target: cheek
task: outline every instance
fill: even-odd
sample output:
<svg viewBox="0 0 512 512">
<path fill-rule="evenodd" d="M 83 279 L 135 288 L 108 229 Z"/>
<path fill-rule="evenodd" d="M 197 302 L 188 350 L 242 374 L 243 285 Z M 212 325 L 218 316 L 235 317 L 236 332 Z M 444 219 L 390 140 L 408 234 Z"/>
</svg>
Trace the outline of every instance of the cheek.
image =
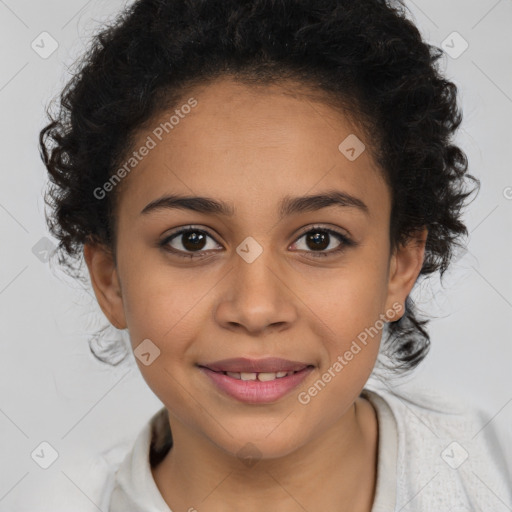
<svg viewBox="0 0 512 512">
<path fill-rule="evenodd" d="M 205 304 L 201 299 L 205 291 L 191 286 L 165 275 L 156 266 L 141 273 L 132 272 L 124 290 L 125 313 L 132 347 L 138 367 L 144 379 L 152 391 L 166 404 L 172 404 L 175 413 L 187 403 L 188 396 L 182 387 L 189 373 L 190 358 L 188 354 L 196 335 L 197 326 L 206 321 L 203 317 Z M 150 364 L 145 364 L 144 359 L 137 356 L 143 351 L 150 353 Z"/>
<path fill-rule="evenodd" d="M 387 259 L 378 253 L 369 250 L 361 253 L 347 266 L 334 272 L 331 279 L 325 280 L 322 287 L 310 295 L 311 301 L 311 308 L 326 326 L 323 336 L 329 341 L 325 345 L 328 356 L 327 368 L 331 366 L 339 357 L 343 358 L 343 373 L 348 380 L 358 379 L 359 372 L 365 375 L 371 372 L 378 354 L 382 334 L 385 327 L 384 315 L 387 295 Z M 338 381 L 344 380 L 338 377 Z"/>
<path fill-rule="evenodd" d="M 381 313 L 384 313 L 387 295 L 387 271 L 385 258 L 378 258 L 371 254 L 367 255 L 360 253 L 344 266 L 334 270 L 324 278 L 317 279 L 315 286 L 309 286 L 308 299 L 314 312 L 322 319 L 333 332 L 343 334 L 343 338 L 356 336 L 360 330 L 373 325 Z"/>
<path fill-rule="evenodd" d="M 386 281 L 385 270 L 375 262 L 369 266 L 360 260 L 358 264 L 353 266 L 345 273 L 337 273 L 338 278 L 326 281 L 323 289 L 324 293 L 317 292 L 312 298 L 316 310 L 325 325 L 322 334 L 324 347 L 326 356 L 323 360 L 316 379 L 309 387 L 301 390 L 298 400 L 308 412 L 308 418 L 320 418 L 327 425 L 343 414 L 353 401 L 357 398 L 372 372 L 379 353 L 381 338 L 386 325 L 381 316 L 385 313 Z M 311 420 L 311 429 L 316 420 Z"/>
<path fill-rule="evenodd" d="M 166 343 L 168 338 L 177 337 L 176 333 L 181 332 L 188 327 L 189 317 L 194 315 L 201 306 L 201 299 L 208 289 L 208 281 L 194 276 L 194 271 L 189 269 L 172 267 L 166 263 L 154 250 L 141 251 L 128 253 L 130 257 L 119 258 L 119 270 L 122 276 L 123 300 L 123 305 L 127 323 L 133 345 L 145 338 L 153 339 L 158 343 Z"/>
<path fill-rule="evenodd" d="M 160 261 L 147 264 L 133 258 L 126 262 L 124 269 L 127 278 L 123 286 L 123 300 L 126 319 L 132 347 L 138 367 L 146 383 L 161 400 L 167 404 L 174 404 L 172 409 L 186 408 L 187 401 L 190 397 L 183 390 L 183 384 L 190 376 L 190 368 L 200 327 L 207 324 L 211 315 L 211 306 L 205 296 L 218 280 L 218 277 L 196 276 L 193 270 L 171 268 Z M 137 356 L 145 346 L 149 346 L 149 352 L 154 352 L 157 356 L 147 365 Z"/>
</svg>

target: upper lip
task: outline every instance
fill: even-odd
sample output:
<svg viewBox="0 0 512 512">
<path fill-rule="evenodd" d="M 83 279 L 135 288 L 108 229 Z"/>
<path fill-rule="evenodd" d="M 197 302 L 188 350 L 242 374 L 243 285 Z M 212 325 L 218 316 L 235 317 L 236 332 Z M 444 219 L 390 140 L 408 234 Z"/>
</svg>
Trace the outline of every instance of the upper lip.
<svg viewBox="0 0 512 512">
<path fill-rule="evenodd" d="M 198 365 L 216 371 L 222 371 L 252 373 L 258 373 L 262 372 L 275 373 L 281 371 L 299 371 L 311 365 L 307 363 L 271 357 L 271 358 L 256 359 L 240 358 L 234 358 L 221 360 L 210 363 L 200 364 Z"/>
</svg>

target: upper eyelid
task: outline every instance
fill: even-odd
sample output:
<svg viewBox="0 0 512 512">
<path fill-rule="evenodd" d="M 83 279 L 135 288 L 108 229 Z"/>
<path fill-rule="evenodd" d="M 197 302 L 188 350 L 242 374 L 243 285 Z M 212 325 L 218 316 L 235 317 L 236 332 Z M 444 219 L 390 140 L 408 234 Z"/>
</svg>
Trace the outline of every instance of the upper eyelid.
<svg viewBox="0 0 512 512">
<path fill-rule="evenodd" d="M 317 229 L 322 230 L 342 236 L 346 238 L 350 238 L 350 234 L 341 228 L 337 228 L 324 226 L 320 224 L 315 224 L 302 228 L 297 236 L 302 236 L 307 233 L 313 230 Z M 340 230 L 344 231 L 346 232 L 341 232 Z"/>
</svg>

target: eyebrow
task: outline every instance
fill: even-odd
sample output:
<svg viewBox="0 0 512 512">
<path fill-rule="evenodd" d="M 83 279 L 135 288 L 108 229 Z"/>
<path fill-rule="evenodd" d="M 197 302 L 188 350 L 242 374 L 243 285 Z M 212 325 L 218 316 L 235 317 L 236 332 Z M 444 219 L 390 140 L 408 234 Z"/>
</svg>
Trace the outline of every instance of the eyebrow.
<svg viewBox="0 0 512 512">
<path fill-rule="evenodd" d="M 280 219 L 299 213 L 315 211 L 332 206 L 351 208 L 355 208 L 369 216 L 369 210 L 366 204 L 360 199 L 345 192 L 334 190 L 313 195 L 293 197 L 289 196 L 285 196 L 280 203 L 279 208 Z M 222 215 L 228 217 L 232 217 L 236 211 L 232 205 L 222 201 L 207 197 L 200 197 L 184 196 L 176 194 L 170 194 L 154 200 L 145 206 L 141 212 L 141 216 L 158 210 L 175 209 L 188 210 L 200 213 Z"/>
</svg>

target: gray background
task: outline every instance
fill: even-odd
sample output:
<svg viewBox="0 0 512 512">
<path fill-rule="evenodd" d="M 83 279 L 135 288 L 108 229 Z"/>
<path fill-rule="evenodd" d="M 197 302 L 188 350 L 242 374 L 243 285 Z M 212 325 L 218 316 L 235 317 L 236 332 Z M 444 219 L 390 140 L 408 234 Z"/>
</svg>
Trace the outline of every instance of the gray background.
<svg viewBox="0 0 512 512">
<path fill-rule="evenodd" d="M 55 494 L 62 492 L 75 493 L 87 502 L 87 483 L 81 481 L 83 469 L 100 451 L 124 439 L 131 440 L 161 404 L 145 384 L 131 355 L 129 363 L 115 369 L 94 361 L 86 341 L 104 319 L 91 293 L 42 260 L 41 239 L 47 235 L 42 196 L 47 176 L 37 150 L 38 132 L 46 121 L 44 107 L 69 78 L 68 69 L 102 21 L 115 15 L 124 1 L 79 0 L 0 0 L 0 97 L 1 121 L 0 222 L 2 238 L 0 248 L 0 315 L 2 330 L 0 366 L 0 511 L 33 510 L 34 490 L 43 486 Z M 462 253 L 441 288 L 435 281 L 418 288 L 413 294 L 424 310 L 437 318 L 429 324 L 433 342 L 430 355 L 416 372 L 402 383 L 403 389 L 437 389 L 451 396 L 459 396 L 486 411 L 501 435 L 508 458 L 512 460 L 512 391 L 510 321 L 512 317 L 512 176 L 510 169 L 512 158 L 512 0 L 451 1 L 417 0 L 406 2 L 427 41 L 440 46 L 445 39 L 459 54 L 462 42 L 450 35 L 456 30 L 470 46 L 461 56 L 444 56 L 443 65 L 448 77 L 459 86 L 465 122 L 457 140 L 469 156 L 471 172 L 482 180 L 482 190 L 465 215 L 470 232 L 467 251 Z M 55 463 L 44 471 L 29 456 L 43 440 L 49 442 L 60 454 Z M 47 32 L 59 43 L 56 51 L 46 59 L 39 54 L 51 49 L 50 40 L 40 33 Z M 39 44 L 38 54 L 30 45 Z"/>
</svg>

